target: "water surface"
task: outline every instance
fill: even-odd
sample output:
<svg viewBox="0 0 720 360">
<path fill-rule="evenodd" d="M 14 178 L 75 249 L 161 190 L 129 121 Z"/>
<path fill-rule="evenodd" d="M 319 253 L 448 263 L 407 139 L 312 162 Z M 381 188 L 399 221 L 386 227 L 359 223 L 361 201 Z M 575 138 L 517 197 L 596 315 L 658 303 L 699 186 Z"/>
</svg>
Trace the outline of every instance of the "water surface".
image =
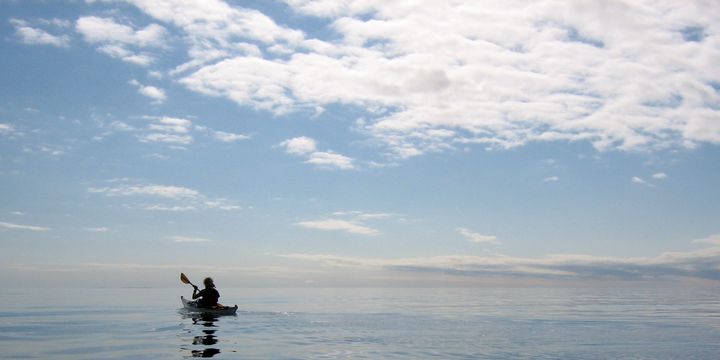
<svg viewBox="0 0 720 360">
<path fill-rule="evenodd" d="M 720 352 L 720 288 L 506 288 L 448 289 L 221 289 L 223 303 L 240 305 L 237 316 L 205 317 L 181 311 L 179 295 L 189 296 L 187 288 L 166 289 L 0 289 L 0 359 L 171 359 L 201 357 L 225 359 L 625 359 L 717 359 Z"/>
</svg>

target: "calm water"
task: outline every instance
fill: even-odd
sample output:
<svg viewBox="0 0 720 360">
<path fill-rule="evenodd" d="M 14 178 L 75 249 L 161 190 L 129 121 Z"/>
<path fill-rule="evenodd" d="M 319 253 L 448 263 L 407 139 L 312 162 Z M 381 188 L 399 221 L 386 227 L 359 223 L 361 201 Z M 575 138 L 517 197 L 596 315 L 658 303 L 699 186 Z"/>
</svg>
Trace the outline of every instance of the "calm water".
<svg viewBox="0 0 720 360">
<path fill-rule="evenodd" d="M 211 357 L 222 359 L 593 359 L 720 359 L 720 288 L 605 289 L 526 288 L 520 289 L 483 288 L 479 289 L 221 289 L 222 301 L 227 304 L 237 303 L 241 310 L 236 317 L 202 318 L 181 312 L 179 296 L 189 294 L 188 288 L 142 289 L 0 290 L 0 359 L 173 359 L 197 357 Z"/>
</svg>

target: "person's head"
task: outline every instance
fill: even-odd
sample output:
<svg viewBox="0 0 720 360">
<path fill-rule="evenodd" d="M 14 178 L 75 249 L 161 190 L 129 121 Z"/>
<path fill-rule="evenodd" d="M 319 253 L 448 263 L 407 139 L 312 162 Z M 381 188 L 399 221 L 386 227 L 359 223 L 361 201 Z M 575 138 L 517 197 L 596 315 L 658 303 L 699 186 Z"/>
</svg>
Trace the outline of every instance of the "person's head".
<svg viewBox="0 0 720 360">
<path fill-rule="evenodd" d="M 214 288 L 215 286 L 212 278 L 208 277 L 207 276 L 204 280 L 204 284 L 206 288 Z"/>
</svg>

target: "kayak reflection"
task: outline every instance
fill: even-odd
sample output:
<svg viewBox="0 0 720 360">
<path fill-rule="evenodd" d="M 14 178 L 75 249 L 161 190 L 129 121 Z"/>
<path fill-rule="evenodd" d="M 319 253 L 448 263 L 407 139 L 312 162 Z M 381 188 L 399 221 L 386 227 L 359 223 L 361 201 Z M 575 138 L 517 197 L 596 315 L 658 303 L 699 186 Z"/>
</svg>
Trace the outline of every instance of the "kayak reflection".
<svg viewBox="0 0 720 360">
<path fill-rule="evenodd" d="M 217 331 L 218 333 L 219 328 L 216 324 L 219 320 L 217 316 L 210 314 L 190 314 L 190 318 L 192 321 L 192 325 L 190 329 L 190 333 L 198 334 L 192 337 L 192 346 L 188 348 L 183 348 L 183 350 L 190 350 L 191 357 L 210 358 L 222 352 L 215 346 L 218 342 Z"/>
</svg>

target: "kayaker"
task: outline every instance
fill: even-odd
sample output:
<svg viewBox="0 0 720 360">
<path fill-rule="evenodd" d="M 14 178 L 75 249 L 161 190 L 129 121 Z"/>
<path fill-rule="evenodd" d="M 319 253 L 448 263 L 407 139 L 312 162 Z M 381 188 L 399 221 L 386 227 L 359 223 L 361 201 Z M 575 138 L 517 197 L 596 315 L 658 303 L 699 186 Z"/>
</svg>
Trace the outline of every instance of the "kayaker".
<svg viewBox="0 0 720 360">
<path fill-rule="evenodd" d="M 196 286 L 194 286 L 194 290 L 192 296 L 192 300 L 200 298 L 197 303 L 198 307 L 205 308 L 212 308 L 218 306 L 218 302 L 220 295 L 216 289 L 212 278 L 208 277 L 203 281 L 205 288 L 201 290 Z"/>
</svg>

